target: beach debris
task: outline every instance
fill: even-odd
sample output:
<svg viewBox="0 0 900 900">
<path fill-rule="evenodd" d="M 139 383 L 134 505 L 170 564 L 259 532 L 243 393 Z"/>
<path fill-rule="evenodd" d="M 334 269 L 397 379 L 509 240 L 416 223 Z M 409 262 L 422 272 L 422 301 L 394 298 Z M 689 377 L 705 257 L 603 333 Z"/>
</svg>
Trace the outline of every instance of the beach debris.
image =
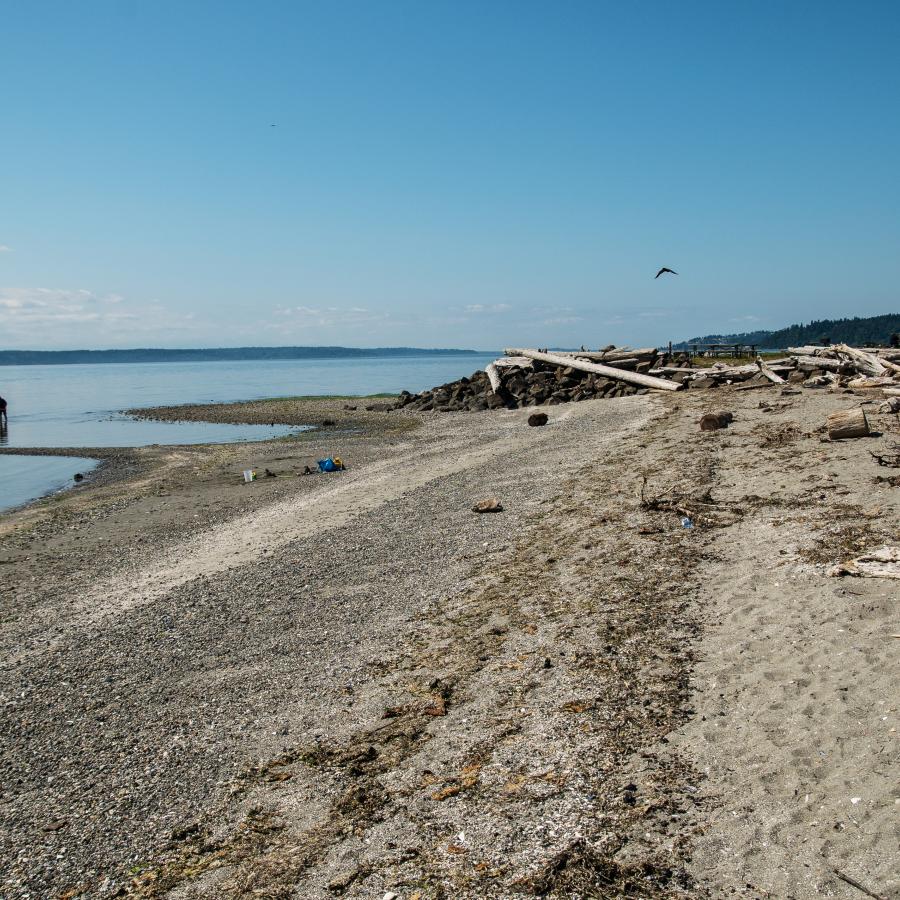
<svg viewBox="0 0 900 900">
<path fill-rule="evenodd" d="M 762 358 L 758 356 L 756 362 L 761 374 L 768 380 L 776 384 L 784 384 L 786 380 L 765 363 Z"/>
<path fill-rule="evenodd" d="M 478 501 L 473 505 L 472 510 L 477 513 L 490 513 L 503 511 L 503 506 L 500 500 L 496 496 Z"/>
<path fill-rule="evenodd" d="M 852 389 L 864 389 L 890 387 L 895 383 L 891 377 L 881 376 L 860 376 L 847 382 L 846 386 Z"/>
<path fill-rule="evenodd" d="M 528 416 L 527 425 L 534 427 L 538 427 L 546 425 L 548 421 L 548 417 L 546 413 L 534 413 Z"/>
<path fill-rule="evenodd" d="M 352 883 L 356 880 L 359 875 L 359 870 L 352 870 L 342 872 L 328 882 L 327 886 L 330 891 L 339 895 L 346 891 Z"/>
<path fill-rule="evenodd" d="M 356 405 L 344 404 L 343 409 L 347 411 L 356 411 L 358 407 Z"/>
<path fill-rule="evenodd" d="M 336 424 L 335 420 L 329 419 L 324 419 L 321 423 L 321 427 L 334 427 Z"/>
<path fill-rule="evenodd" d="M 885 413 L 889 414 L 896 413 L 900 413 L 900 397 L 889 396 L 878 406 L 877 411 L 880 413 Z"/>
<path fill-rule="evenodd" d="M 83 481 L 85 476 L 81 473 L 75 473 L 73 477 L 75 482 L 79 482 Z"/>
<path fill-rule="evenodd" d="M 415 395 L 403 390 L 393 405 L 385 403 L 384 408 L 447 412 L 521 408 L 597 399 L 610 399 L 658 390 L 711 389 L 729 385 L 738 390 L 796 387 L 831 389 L 880 388 L 883 393 L 900 395 L 900 352 L 881 349 L 863 351 L 845 346 L 790 348 L 783 357 L 762 359 L 759 355 L 752 363 L 738 364 L 696 358 L 683 350 L 607 346 L 601 350 L 549 351 L 545 349 L 506 349 L 505 355 L 491 362 L 484 370 Z"/>
<path fill-rule="evenodd" d="M 249 483 L 255 481 L 257 476 L 255 470 L 249 469 L 243 471 L 244 483 Z"/>
<path fill-rule="evenodd" d="M 501 380 L 501 376 L 496 362 L 491 362 L 485 369 L 485 374 L 486 374 L 492 391 L 496 394 L 500 393 L 502 381 Z"/>
<path fill-rule="evenodd" d="M 523 356 L 538 361 L 565 368 L 569 368 L 611 378 L 644 387 L 665 390 L 678 390 L 682 387 L 679 383 L 635 371 L 599 363 L 583 358 L 581 354 L 562 355 L 554 353 L 545 353 L 529 349 L 508 349 L 504 352 L 509 356 Z"/>
<path fill-rule="evenodd" d="M 860 556 L 847 562 L 838 564 L 830 568 L 827 574 L 832 577 L 852 576 L 863 577 L 878 577 L 900 579 L 900 547 L 892 546 L 886 546 Z"/>
<path fill-rule="evenodd" d="M 277 477 L 277 473 L 273 472 L 269 468 L 265 468 L 264 473 L 266 477 L 271 478 Z"/>
<path fill-rule="evenodd" d="M 340 457 L 329 457 L 318 461 L 317 464 L 320 472 L 327 473 L 345 470 L 345 467 Z"/>
<path fill-rule="evenodd" d="M 683 528 L 685 529 L 689 529 L 693 528 L 693 520 L 687 516 L 683 516 L 680 521 Z"/>
<path fill-rule="evenodd" d="M 315 474 L 314 470 L 308 465 L 305 465 L 304 468 L 302 475 L 310 475 Z"/>
<path fill-rule="evenodd" d="M 832 413 L 826 418 L 826 427 L 829 438 L 835 440 L 862 437 L 869 435 L 870 431 L 865 411 L 861 407 L 851 410 Z"/>
<path fill-rule="evenodd" d="M 426 715 L 434 717 L 441 717 L 447 715 L 446 701 L 442 696 L 437 696 L 422 710 Z"/>
<path fill-rule="evenodd" d="M 860 882 L 837 868 L 833 868 L 833 872 L 837 878 L 875 900 L 887 900 L 884 896 L 872 891 Z"/>
<path fill-rule="evenodd" d="M 733 413 L 724 411 L 713 413 L 708 413 L 702 416 L 699 423 L 700 429 L 702 431 L 716 430 L 726 428 L 733 420 Z"/>
<path fill-rule="evenodd" d="M 883 453 L 870 452 L 870 455 L 877 461 L 879 465 L 889 467 L 900 467 L 900 444 L 895 443 Z"/>
</svg>

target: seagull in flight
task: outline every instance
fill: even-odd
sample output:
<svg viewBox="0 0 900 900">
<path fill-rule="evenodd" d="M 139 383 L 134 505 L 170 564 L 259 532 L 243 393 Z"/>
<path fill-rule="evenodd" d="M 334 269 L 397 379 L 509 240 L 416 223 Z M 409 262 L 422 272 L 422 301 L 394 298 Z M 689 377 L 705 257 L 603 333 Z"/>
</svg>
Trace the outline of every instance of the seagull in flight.
<svg viewBox="0 0 900 900">
<path fill-rule="evenodd" d="M 671 269 L 666 267 L 662 267 L 656 275 L 655 279 L 661 277 L 659 276 L 665 273 L 669 273 L 675 275 L 679 274 Z"/>
</svg>

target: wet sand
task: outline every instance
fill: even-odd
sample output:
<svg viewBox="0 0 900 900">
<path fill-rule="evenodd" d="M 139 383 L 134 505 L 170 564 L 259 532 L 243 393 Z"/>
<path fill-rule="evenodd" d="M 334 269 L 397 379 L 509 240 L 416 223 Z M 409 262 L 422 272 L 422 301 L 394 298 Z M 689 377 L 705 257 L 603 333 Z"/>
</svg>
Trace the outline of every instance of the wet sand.
<svg viewBox="0 0 900 900">
<path fill-rule="evenodd" d="M 828 413 L 866 398 L 826 392 L 783 395 L 773 387 L 601 400 L 553 407 L 546 428 L 527 428 L 527 410 L 445 415 L 365 412 L 366 401 L 300 400 L 255 405 L 151 414 L 221 417 L 213 420 L 334 422 L 293 439 L 238 446 L 147 448 L 130 452 L 127 473 L 1 518 L 3 689 L 0 830 L 4 896 L 333 897 L 495 897 L 860 896 L 835 869 L 886 897 L 897 894 L 897 816 L 896 581 L 829 578 L 825 569 L 854 552 L 898 541 L 898 494 L 868 453 L 898 437 L 897 417 L 870 415 L 885 436 L 831 444 L 817 431 Z M 349 471 L 328 476 L 297 474 L 330 452 L 343 456 Z M 700 414 L 723 407 L 736 414 L 726 431 L 698 432 Z M 503 513 L 477 516 L 470 505 L 492 494 L 503 500 Z M 244 486 L 239 473 L 248 466 L 277 473 Z M 693 513 L 694 528 L 682 528 L 682 508 Z"/>
</svg>

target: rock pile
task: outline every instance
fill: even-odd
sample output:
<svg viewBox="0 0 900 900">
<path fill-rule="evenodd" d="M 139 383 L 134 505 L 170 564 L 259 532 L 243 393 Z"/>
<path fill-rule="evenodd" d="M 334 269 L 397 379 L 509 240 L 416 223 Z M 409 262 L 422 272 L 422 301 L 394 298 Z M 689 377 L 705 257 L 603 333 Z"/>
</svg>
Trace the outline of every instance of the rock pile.
<svg viewBox="0 0 900 900">
<path fill-rule="evenodd" d="M 474 411 L 504 408 L 511 409 L 543 405 L 551 405 L 604 397 L 616 397 L 648 392 L 647 390 L 567 367 L 563 368 L 536 363 L 530 368 L 509 368 L 501 370 L 501 383 L 499 391 L 495 393 L 485 372 L 480 371 L 454 382 L 442 385 L 420 394 L 401 393 L 396 406 L 422 411 Z"/>
<path fill-rule="evenodd" d="M 717 362 L 710 366 L 694 366 L 687 354 L 669 356 L 652 348 L 637 350 L 607 348 L 603 351 L 560 352 L 551 354 L 527 350 L 509 350 L 509 355 L 489 365 L 486 370 L 416 395 L 404 390 L 393 407 L 422 411 L 478 411 L 503 408 L 512 409 L 648 393 L 648 386 L 628 383 L 627 372 L 649 377 L 642 380 L 654 388 L 706 389 L 740 383 L 742 387 L 795 384 L 811 387 L 839 388 L 886 387 L 897 384 L 900 368 L 890 351 L 863 351 L 842 345 L 827 348 L 815 347 L 791 348 L 785 358 L 740 365 Z M 580 362 L 606 367 L 605 375 L 577 368 Z"/>
</svg>

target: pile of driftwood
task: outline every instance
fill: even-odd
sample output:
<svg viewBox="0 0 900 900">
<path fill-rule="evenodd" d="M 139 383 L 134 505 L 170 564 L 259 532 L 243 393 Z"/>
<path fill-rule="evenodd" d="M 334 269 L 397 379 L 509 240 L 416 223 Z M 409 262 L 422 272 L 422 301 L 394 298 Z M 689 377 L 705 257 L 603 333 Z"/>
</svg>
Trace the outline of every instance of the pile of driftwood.
<svg viewBox="0 0 900 900">
<path fill-rule="evenodd" d="M 600 351 L 547 351 L 514 348 L 505 350 L 506 355 L 472 375 L 419 394 L 402 393 L 396 406 L 423 411 L 473 411 L 501 408 L 517 408 L 645 393 L 650 390 L 675 390 L 707 388 L 736 384 L 740 389 L 790 383 L 811 387 L 879 388 L 900 395 L 900 350 L 860 350 L 843 344 L 829 347 L 791 347 L 784 357 L 737 366 L 718 362 L 710 366 L 694 366 L 687 354 L 671 355 L 653 348 L 635 349 L 609 347 Z"/>
</svg>

